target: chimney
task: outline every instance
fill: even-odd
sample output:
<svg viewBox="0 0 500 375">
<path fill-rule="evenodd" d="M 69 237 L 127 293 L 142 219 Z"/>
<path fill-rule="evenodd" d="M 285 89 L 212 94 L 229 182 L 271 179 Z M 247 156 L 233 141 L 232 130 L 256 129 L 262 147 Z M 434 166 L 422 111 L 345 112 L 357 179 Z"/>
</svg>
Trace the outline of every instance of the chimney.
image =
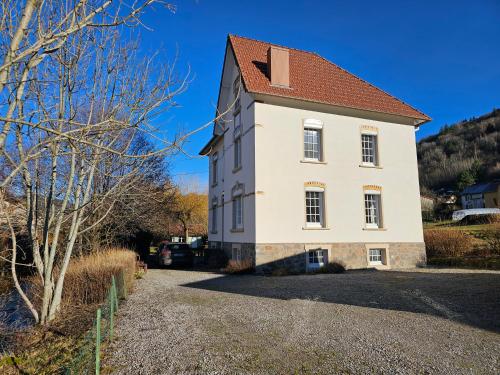
<svg viewBox="0 0 500 375">
<path fill-rule="evenodd" d="M 271 85 L 276 86 L 289 87 L 289 49 L 274 46 L 270 46 L 268 50 L 267 55 L 267 66 L 268 76 L 271 82 Z"/>
</svg>

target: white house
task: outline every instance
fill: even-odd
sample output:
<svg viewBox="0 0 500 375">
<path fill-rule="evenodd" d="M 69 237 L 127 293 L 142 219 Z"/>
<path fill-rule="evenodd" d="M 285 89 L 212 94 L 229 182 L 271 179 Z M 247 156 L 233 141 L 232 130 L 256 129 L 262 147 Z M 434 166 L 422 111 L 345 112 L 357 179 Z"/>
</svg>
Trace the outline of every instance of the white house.
<svg viewBox="0 0 500 375">
<path fill-rule="evenodd" d="M 411 267 L 425 261 L 416 152 L 415 131 L 422 124 L 430 120 L 428 116 L 314 53 L 279 46 L 246 38 L 230 35 L 227 42 L 218 101 L 218 114 L 223 116 L 215 124 L 212 137 L 200 153 L 210 159 L 209 216 L 209 243 L 211 247 L 222 247 L 231 259 L 252 258 L 259 272 L 279 267 L 310 270 L 332 261 L 342 262 L 349 268 L 376 267 L 380 268 Z"/>
</svg>

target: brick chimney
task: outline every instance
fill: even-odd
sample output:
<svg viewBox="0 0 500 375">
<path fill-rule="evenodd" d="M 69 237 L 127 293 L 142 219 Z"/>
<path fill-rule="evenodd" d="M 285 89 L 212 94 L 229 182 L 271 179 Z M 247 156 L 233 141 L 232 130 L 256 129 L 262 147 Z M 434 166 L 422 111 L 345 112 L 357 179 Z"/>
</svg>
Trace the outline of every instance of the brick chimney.
<svg viewBox="0 0 500 375">
<path fill-rule="evenodd" d="M 268 50 L 267 55 L 267 66 L 268 76 L 273 86 L 278 86 L 289 87 L 289 50 L 285 48 L 275 46 L 271 46 Z"/>
</svg>

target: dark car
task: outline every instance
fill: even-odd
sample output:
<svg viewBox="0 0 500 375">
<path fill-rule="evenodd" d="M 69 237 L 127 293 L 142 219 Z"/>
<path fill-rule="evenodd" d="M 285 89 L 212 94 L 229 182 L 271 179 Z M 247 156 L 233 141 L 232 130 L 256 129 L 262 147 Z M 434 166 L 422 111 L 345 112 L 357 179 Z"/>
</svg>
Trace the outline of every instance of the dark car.
<svg viewBox="0 0 500 375">
<path fill-rule="evenodd" d="M 184 243 L 161 243 L 158 248 L 158 264 L 161 266 L 192 266 L 193 262 L 194 255 L 192 250 L 188 244 Z"/>
</svg>

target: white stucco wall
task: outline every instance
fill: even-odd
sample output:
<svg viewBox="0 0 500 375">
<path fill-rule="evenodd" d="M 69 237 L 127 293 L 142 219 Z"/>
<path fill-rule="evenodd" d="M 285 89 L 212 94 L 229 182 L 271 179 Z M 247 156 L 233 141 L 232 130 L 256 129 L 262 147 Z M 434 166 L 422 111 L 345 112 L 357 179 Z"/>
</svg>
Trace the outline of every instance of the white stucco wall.
<svg viewBox="0 0 500 375">
<path fill-rule="evenodd" d="M 255 197 L 254 192 L 255 182 L 255 139 L 253 98 L 242 89 L 240 93 L 241 107 L 241 124 L 242 156 L 241 169 L 234 171 L 234 135 L 233 110 L 230 110 L 225 119 L 225 130 L 223 139 L 216 144 L 210 155 L 209 161 L 214 152 L 218 152 L 218 184 L 212 187 L 212 171 L 210 171 L 209 180 L 209 241 L 242 242 L 255 242 Z M 221 88 L 221 99 L 219 103 L 219 112 L 224 112 L 232 103 L 234 99 L 232 85 L 238 73 L 231 51 L 226 51 L 226 59 Z M 236 184 L 243 184 L 245 194 L 243 200 L 243 224 L 244 230 L 240 232 L 232 232 L 232 199 L 231 195 L 232 189 Z M 218 200 L 217 217 L 217 233 L 212 233 L 212 200 L 215 196 Z M 224 192 L 224 204 L 221 208 L 222 198 Z"/>
<path fill-rule="evenodd" d="M 376 115 L 379 121 L 261 103 L 255 103 L 255 171 L 255 190 L 263 193 L 256 195 L 256 243 L 273 243 L 386 242 L 423 242 L 421 218 L 415 136 L 414 126 L 380 121 L 381 115 Z M 304 230 L 305 218 L 304 183 L 308 181 L 316 181 L 326 184 L 325 194 L 326 230 Z M 323 121 L 323 146 L 326 164 L 301 163 L 303 156 L 303 120 L 309 118 Z M 364 230 L 364 185 L 378 185 L 382 187 L 382 211 L 385 230 L 375 231 Z M 360 130 L 362 126 L 377 127 L 381 168 L 361 168 L 361 149 Z"/>
</svg>

